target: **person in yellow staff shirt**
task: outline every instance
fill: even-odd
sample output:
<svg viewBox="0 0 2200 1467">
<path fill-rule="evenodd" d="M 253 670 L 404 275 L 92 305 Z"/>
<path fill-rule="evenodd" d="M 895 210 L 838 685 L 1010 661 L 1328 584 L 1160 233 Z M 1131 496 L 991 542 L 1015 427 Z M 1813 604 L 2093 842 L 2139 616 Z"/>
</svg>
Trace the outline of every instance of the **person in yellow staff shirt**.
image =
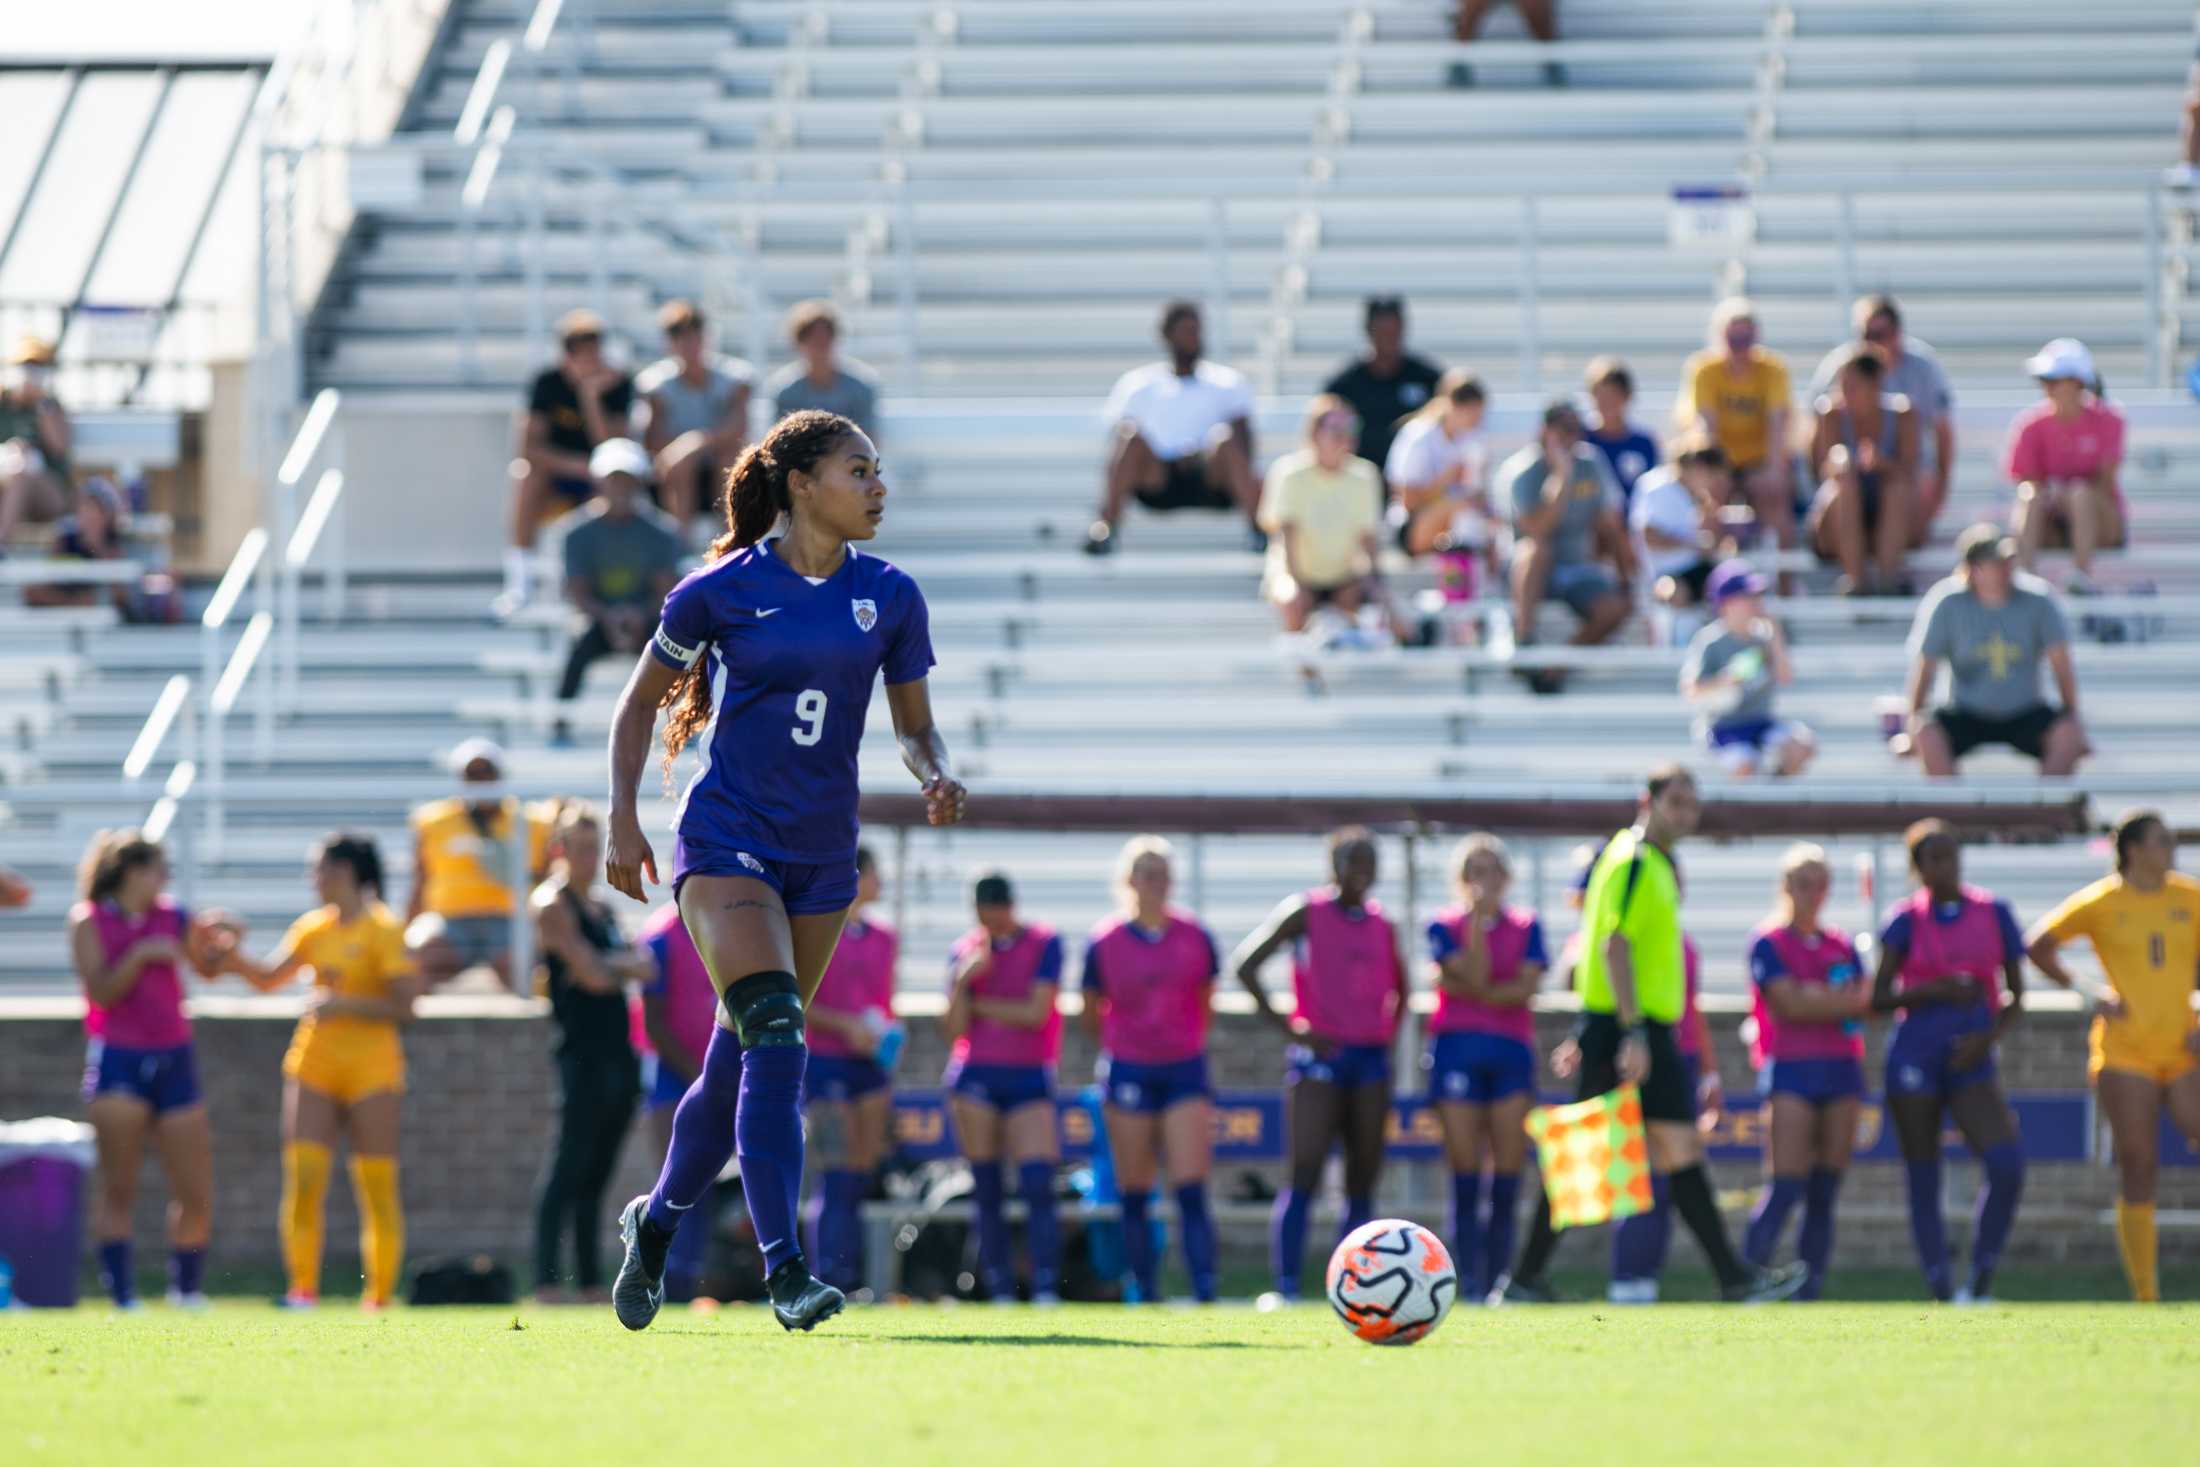
<svg viewBox="0 0 2200 1467">
<path fill-rule="evenodd" d="M 1710 321 L 1710 345 L 1690 356 L 1684 364 L 1674 413 L 1677 428 L 1701 430 L 1719 444 L 1733 473 L 1733 497 L 1751 506 L 1761 527 L 1770 531 L 1784 550 L 1797 544 L 1795 458 L 1790 442 L 1792 391 L 1785 359 L 1760 344 L 1755 306 L 1746 298 L 1732 297 L 1720 303 Z"/>
<path fill-rule="evenodd" d="M 263 991 L 287 984 L 302 970 L 311 970 L 314 987 L 284 1062 L 283 1184 L 279 1218 L 288 1279 L 287 1307 L 311 1307 L 319 1298 L 324 1206 L 334 1148 L 348 1134 L 365 1278 L 362 1306 L 379 1310 L 391 1301 L 400 1270 L 404 1242 L 396 1163 L 404 1066 L 398 1029 L 410 1020 L 422 985 L 404 939 L 402 922 L 380 900 L 384 872 L 376 843 L 368 836 L 337 833 L 321 843 L 310 876 L 322 906 L 300 917 L 264 963 L 236 949 L 226 967 Z"/>
<path fill-rule="evenodd" d="M 554 806 L 524 809 L 517 798 L 469 799 L 464 793 L 418 807 L 410 818 L 416 842 L 414 887 L 406 915 L 405 939 L 429 987 L 438 986 L 470 967 L 489 965 L 508 988 L 525 992 L 531 975 L 511 973 L 510 939 L 515 899 L 511 874 L 512 840 L 525 827 L 527 880 L 520 889 L 529 889 L 544 872 Z M 503 780 L 506 761 L 502 750 L 486 739 L 468 739 L 452 751 L 449 763 L 464 785 L 498 784 Z"/>
<path fill-rule="evenodd" d="M 2158 1135 L 2164 1105 L 2190 1144 L 2200 1148 L 2200 1033 L 2191 1001 L 2200 969 L 2200 882 L 2173 869 L 2176 843 L 2162 816 L 2152 810 L 2122 815 L 2113 830 L 2117 872 L 2076 892 L 2035 926 L 2028 938 L 2028 957 L 2049 979 L 2072 989 L 2080 985 L 2060 961 L 2059 948 L 2080 937 L 2089 940 L 2108 978 L 2109 990 L 2099 995 L 2090 1037 L 2089 1074 L 2101 1110 L 2108 1119 L 2120 1176 L 2117 1227 L 2121 1255 L 2135 1301 L 2154 1302 L 2159 1298 L 2154 1202 L 2159 1168 Z"/>
</svg>

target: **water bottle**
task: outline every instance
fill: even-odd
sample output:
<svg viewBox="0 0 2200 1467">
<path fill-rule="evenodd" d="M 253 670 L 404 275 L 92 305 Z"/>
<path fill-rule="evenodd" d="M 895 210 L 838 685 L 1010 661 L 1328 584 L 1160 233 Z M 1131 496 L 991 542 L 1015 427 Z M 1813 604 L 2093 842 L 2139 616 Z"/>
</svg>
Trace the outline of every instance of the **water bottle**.
<svg viewBox="0 0 2200 1467">
<path fill-rule="evenodd" d="M 13 1307 L 12 1278 L 12 1263 L 5 1257 L 0 1255 L 0 1311 Z"/>
<path fill-rule="evenodd" d="M 865 1010 L 862 1022 L 876 1039 L 873 1060 L 881 1069 L 892 1071 L 906 1040 L 905 1028 L 888 1014 L 878 1010 Z"/>
</svg>

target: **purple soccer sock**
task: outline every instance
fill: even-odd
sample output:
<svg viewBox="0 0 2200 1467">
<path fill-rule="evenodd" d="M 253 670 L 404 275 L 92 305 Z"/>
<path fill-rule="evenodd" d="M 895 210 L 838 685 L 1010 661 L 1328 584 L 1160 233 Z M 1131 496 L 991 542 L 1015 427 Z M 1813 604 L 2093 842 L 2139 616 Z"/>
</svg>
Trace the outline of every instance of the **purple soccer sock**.
<svg viewBox="0 0 2200 1467">
<path fill-rule="evenodd" d="M 1339 1241 L 1374 1218 L 1373 1198 L 1369 1196 L 1348 1196 L 1338 1236 Z"/>
<path fill-rule="evenodd" d="M 1311 1195 L 1294 1188 L 1286 1188 L 1277 1197 L 1271 1220 L 1271 1261 L 1276 1291 L 1289 1299 L 1298 1299 Z"/>
<path fill-rule="evenodd" d="M 1482 1291 L 1486 1291 L 1510 1264 L 1514 1245 L 1521 1177 L 1518 1173 L 1494 1172 L 1490 1177 L 1488 1221 L 1484 1237 L 1484 1259 L 1478 1265 Z"/>
<path fill-rule="evenodd" d="M 1470 1298 L 1487 1292 L 1490 1280 L 1483 1267 L 1487 1249 L 1486 1234 L 1481 1215 L 1482 1175 L 1477 1171 L 1452 1173 L 1451 1233 L 1455 1265 L 1461 1275 L 1460 1296 Z"/>
<path fill-rule="evenodd" d="M 1140 1191 L 1124 1193 L 1120 1198 L 1121 1229 L 1127 1261 L 1140 1301 L 1155 1302 L 1159 1300 L 1158 1271 L 1150 1215 L 1151 1193 Z"/>
<path fill-rule="evenodd" d="M 1011 1271 L 1010 1246 L 1004 1203 L 1004 1177 L 1001 1165 L 997 1160 L 970 1164 L 976 1221 L 980 1283 L 989 1298 L 1013 1298 L 1014 1286 Z"/>
<path fill-rule="evenodd" d="M 1216 1297 L 1216 1239 L 1205 1183 L 1189 1183 L 1177 1188 L 1175 1194 L 1183 1249 L 1195 1297 L 1201 1302 L 1213 1302 Z"/>
<path fill-rule="evenodd" d="M 847 1292 L 861 1287 L 863 1269 L 861 1205 L 868 1178 L 860 1171 L 837 1169 L 826 1172 L 813 1200 L 814 1224 L 811 1234 L 817 1276 Z"/>
<path fill-rule="evenodd" d="M 101 1280 L 114 1304 L 121 1308 L 133 1302 L 135 1297 L 132 1263 L 132 1243 L 127 1239 L 100 1242 L 97 1250 Z"/>
<path fill-rule="evenodd" d="M 743 1054 L 737 1037 L 722 1025 L 713 1029 L 700 1072 L 676 1107 L 670 1144 L 646 1210 L 649 1222 L 666 1233 L 675 1233 L 683 1217 L 708 1191 L 735 1150 L 737 1111 L 744 1069 Z"/>
<path fill-rule="evenodd" d="M 1992 1276 L 2008 1240 L 2024 1185 L 2025 1163 L 2021 1144 L 2012 1140 L 1990 1148 L 1982 1159 L 1986 1177 L 1975 1211 L 1970 1284 L 1972 1294 L 1983 1297 L 1991 1293 Z"/>
<path fill-rule="evenodd" d="M 1835 1207 L 1843 1176 L 1840 1171 L 1820 1168 L 1812 1170 L 1807 1185 L 1804 1217 L 1798 1241 L 1798 1255 L 1810 1269 L 1809 1280 L 1797 1296 L 1805 1300 L 1816 1300 L 1821 1296 L 1835 1237 Z"/>
<path fill-rule="evenodd" d="M 1670 1183 L 1666 1173 L 1652 1173 L 1653 1206 L 1648 1210 L 1630 1215 L 1620 1220 L 1614 1230 L 1611 1251 L 1610 1277 L 1614 1283 L 1652 1281 L 1659 1279 L 1669 1246 L 1671 1227 Z"/>
<path fill-rule="evenodd" d="M 1806 1189 L 1805 1177 L 1775 1176 L 1760 1196 L 1744 1237 L 1743 1258 L 1759 1268 L 1768 1265 L 1777 1248 L 1789 1216 L 1797 1204 L 1803 1201 Z"/>
<path fill-rule="evenodd" d="M 1026 1208 L 1026 1240 L 1031 1266 L 1032 1291 L 1036 1294 L 1056 1295 L 1059 1290 L 1060 1249 L 1059 1226 L 1053 1189 L 1056 1164 L 1048 1161 L 1027 1161 L 1019 1167 L 1019 1191 Z"/>
<path fill-rule="evenodd" d="M 797 1213 L 804 1154 L 800 1099 L 808 1051 L 800 1043 L 762 1045 L 744 1052 L 735 1134 L 745 1199 L 763 1252 L 767 1275 L 800 1254 Z"/>
<path fill-rule="evenodd" d="M 1928 1160 L 1906 1162 L 1908 1212 L 1913 1241 L 1929 1290 L 1935 1298 L 1944 1301 L 1953 1296 L 1947 1244 L 1941 1208 L 1941 1166 L 1938 1158 Z"/>
<path fill-rule="evenodd" d="M 203 1290 L 203 1274 L 206 1249 L 200 1248 L 176 1248 L 171 1252 L 170 1267 L 171 1288 L 180 1295 L 189 1296 L 201 1294 Z"/>
<path fill-rule="evenodd" d="M 677 1224 L 667 1253 L 664 1278 L 667 1302 L 684 1303 L 696 1297 L 708 1260 L 709 1246 L 715 1226 L 714 1184 L 706 1187 L 698 1203 L 687 1211 L 674 1214 Z"/>
</svg>

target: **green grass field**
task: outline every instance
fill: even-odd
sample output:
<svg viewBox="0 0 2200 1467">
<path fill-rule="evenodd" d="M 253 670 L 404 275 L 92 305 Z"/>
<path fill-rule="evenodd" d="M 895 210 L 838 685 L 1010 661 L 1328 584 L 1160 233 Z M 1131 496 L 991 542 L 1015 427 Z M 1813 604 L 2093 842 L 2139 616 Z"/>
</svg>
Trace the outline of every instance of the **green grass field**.
<svg viewBox="0 0 2200 1467">
<path fill-rule="evenodd" d="M 1687 1305 L 1458 1311 L 1422 1345 L 1384 1351 L 1350 1340 L 1322 1306 L 1264 1315 L 1245 1309 L 886 1307 L 856 1311 L 806 1337 L 783 1335 L 760 1307 L 734 1307 L 709 1316 L 670 1310 L 646 1335 L 629 1336 L 601 1309 L 422 1310 L 367 1318 L 342 1307 L 298 1317 L 257 1305 L 225 1304 L 206 1314 L 77 1312 L 0 1315 L 0 1463 L 327 1464 L 775 1462 L 1041 1467 L 1110 1463 L 1343 1463 L 1400 1458 L 1487 1463 L 1724 1463 L 2144 1464 L 2193 1463 L 2193 1381 L 2200 1364 L 2200 1308 L 2028 1304 L 1973 1311 L 1888 1303 L 1740 1309 Z"/>
</svg>

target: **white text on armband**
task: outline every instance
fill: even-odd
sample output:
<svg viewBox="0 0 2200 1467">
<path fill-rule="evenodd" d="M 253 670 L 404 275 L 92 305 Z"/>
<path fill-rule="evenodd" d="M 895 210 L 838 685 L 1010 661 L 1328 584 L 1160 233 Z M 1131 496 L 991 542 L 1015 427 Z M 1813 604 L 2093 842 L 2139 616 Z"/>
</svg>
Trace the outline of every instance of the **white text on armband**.
<svg viewBox="0 0 2200 1467">
<path fill-rule="evenodd" d="M 660 625 L 655 636 L 656 647 L 664 657 L 684 668 L 692 666 L 701 653 L 701 647 L 686 648 L 673 641 Z"/>
</svg>

